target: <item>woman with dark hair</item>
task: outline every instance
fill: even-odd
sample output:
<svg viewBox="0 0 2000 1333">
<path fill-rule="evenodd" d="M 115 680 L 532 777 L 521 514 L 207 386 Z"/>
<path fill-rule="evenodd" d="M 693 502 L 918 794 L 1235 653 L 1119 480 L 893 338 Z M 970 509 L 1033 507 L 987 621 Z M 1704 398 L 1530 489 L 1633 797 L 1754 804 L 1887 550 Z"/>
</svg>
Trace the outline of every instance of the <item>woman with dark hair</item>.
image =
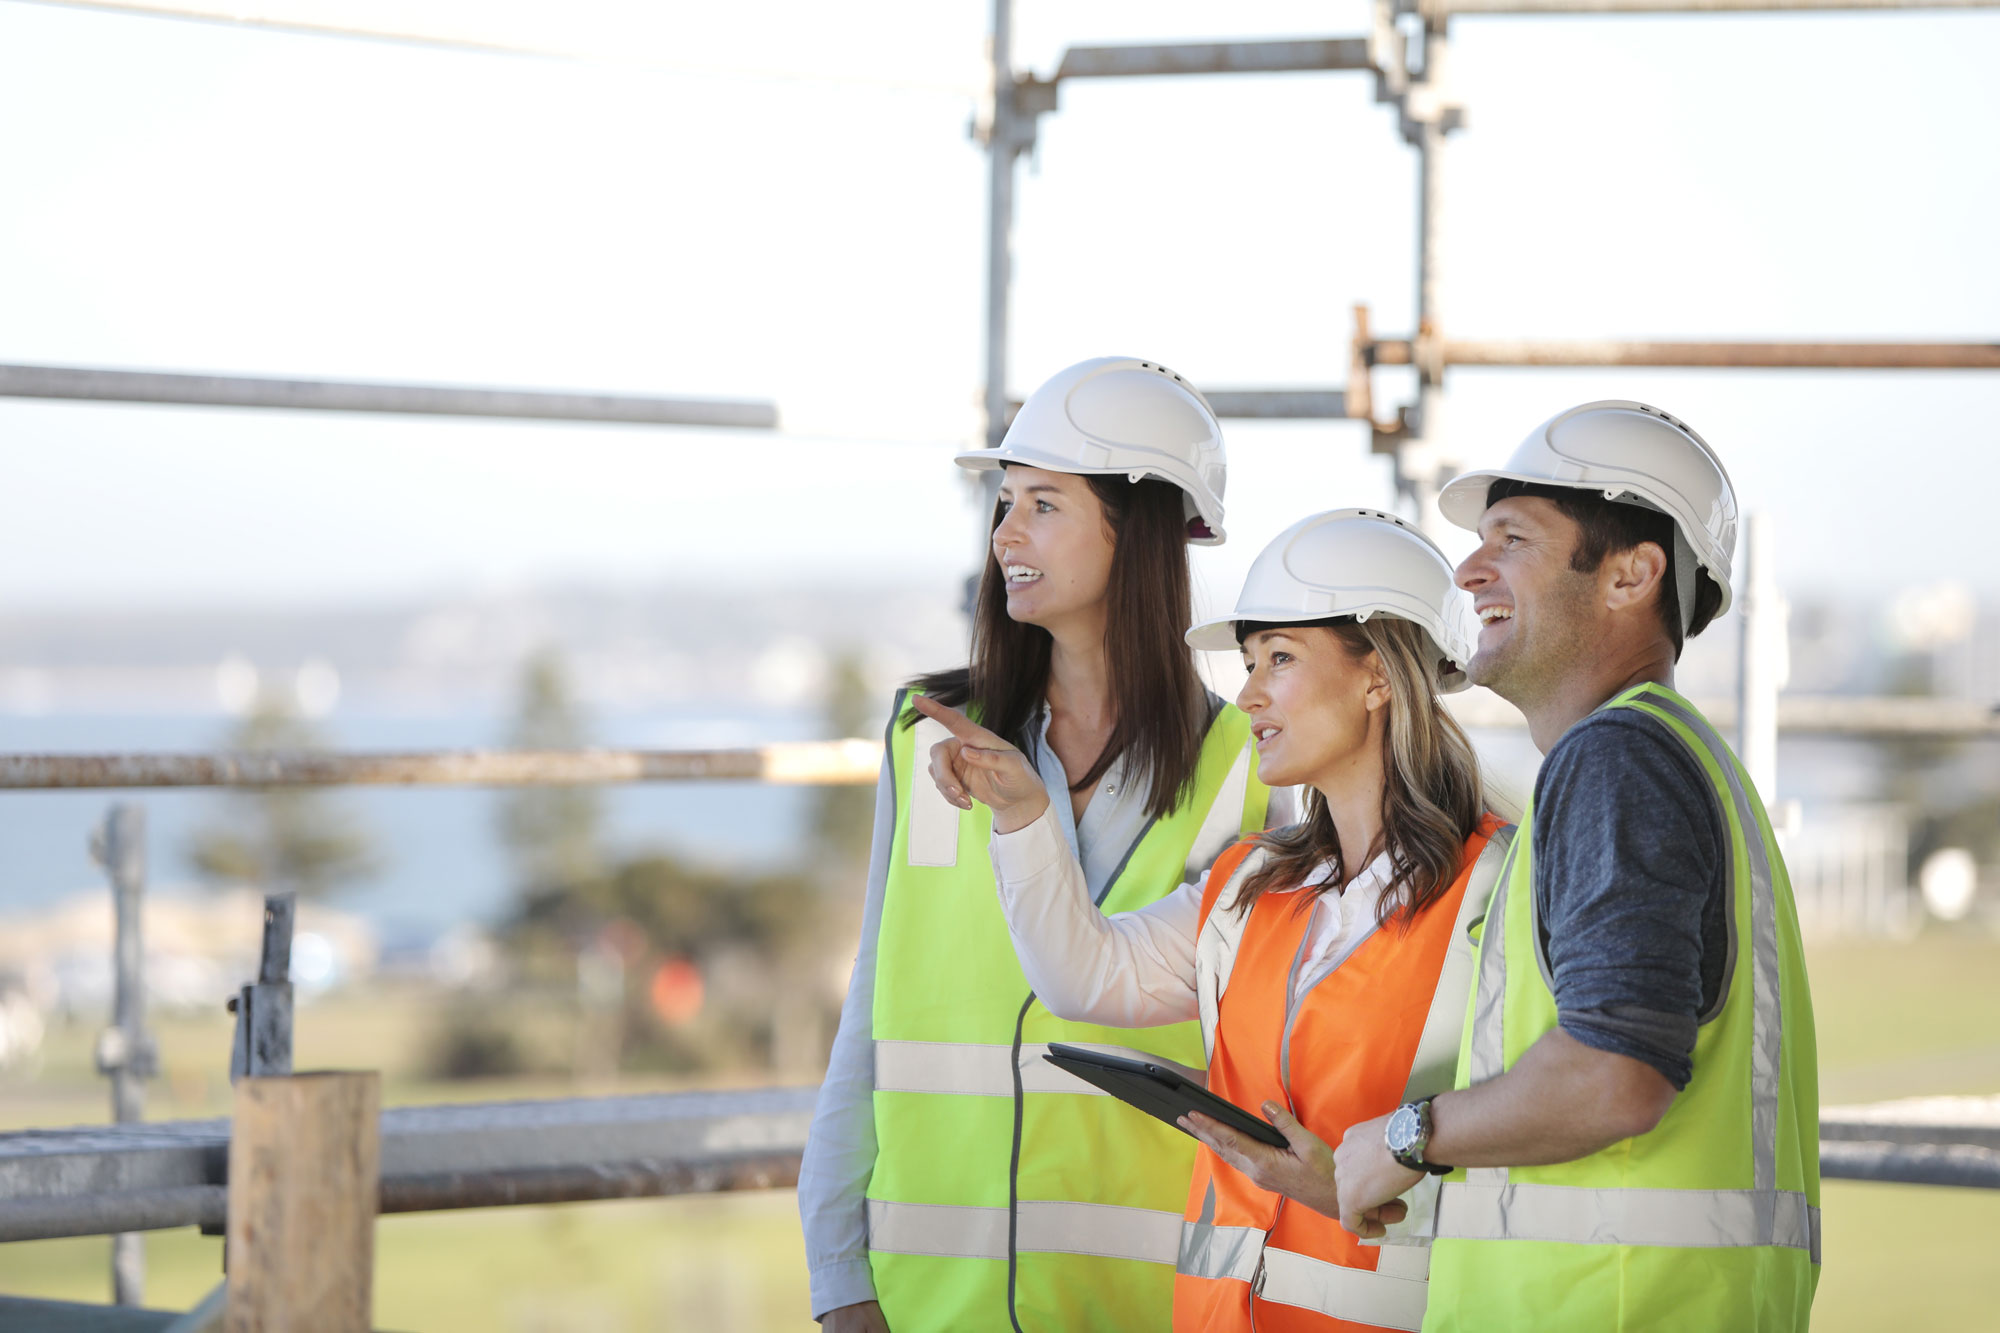
<svg viewBox="0 0 2000 1333">
<path fill-rule="evenodd" d="M 987 812 L 952 807 L 922 771 L 931 746 L 948 733 L 912 703 L 936 698 L 982 719 L 1060 798 L 1049 802 L 1053 833 L 1074 860 L 1088 911 L 1135 910 L 1205 867 L 1245 833 L 1264 828 L 1272 794 L 1255 778 L 1247 718 L 1203 687 L 1182 634 L 1191 616 L 1188 544 L 1222 541 L 1223 447 L 1215 415 L 1195 388 L 1157 363 L 1108 357 L 1064 370 L 1025 402 L 999 448 L 959 455 L 964 467 L 1002 470 L 966 667 L 917 678 L 897 698 L 889 726 L 860 948 L 798 1186 L 817 1318 L 831 1330 L 1052 1330 L 1160 1326 L 1168 1319 L 1192 1144 L 1162 1124 L 1133 1129 L 1112 1099 L 1040 1059 L 1049 1041 L 1079 1042 L 1197 1068 L 1203 1062 L 1199 1027 L 1186 1020 L 1117 1033 L 1052 1017 L 1023 977 L 995 899 Z"/>
<path fill-rule="evenodd" d="M 1429 1096 L 1450 1087 L 1471 976 L 1470 926 L 1482 915 L 1512 831 L 1487 810 L 1476 753 L 1437 695 L 1464 686 L 1466 611 L 1443 553 L 1399 518 L 1353 509 L 1307 518 L 1272 541 L 1253 566 L 1235 612 L 1188 633 L 1196 648 L 1241 647 L 1249 675 L 1236 703 L 1250 716 L 1262 782 L 1308 787 L 1302 823 L 1239 841 L 1207 873 L 1141 909 L 1110 917 L 1091 910 L 1075 860 L 1050 833 L 1048 792 L 1025 758 L 1001 738 L 927 699 L 917 705 L 953 733 L 932 751 L 932 778 L 952 803 L 990 811 L 1000 897 L 1026 976 L 1052 1012 L 1075 1021 L 1142 1027 L 1199 1017 L 1210 1092 L 1264 1113 L 1289 1144 L 1276 1150 L 1198 1114 L 1179 1122 L 1203 1143 L 1185 1206 L 1172 1324 L 1180 1330 L 1417 1329 L 1422 1322 L 1434 1177 L 1377 1216 L 1390 1241 L 1373 1247 L 1341 1229 L 1329 1137 L 1406 1103 L 1419 1123 Z M 1403 1146 L 1421 1164 L 1421 1134 Z"/>
</svg>

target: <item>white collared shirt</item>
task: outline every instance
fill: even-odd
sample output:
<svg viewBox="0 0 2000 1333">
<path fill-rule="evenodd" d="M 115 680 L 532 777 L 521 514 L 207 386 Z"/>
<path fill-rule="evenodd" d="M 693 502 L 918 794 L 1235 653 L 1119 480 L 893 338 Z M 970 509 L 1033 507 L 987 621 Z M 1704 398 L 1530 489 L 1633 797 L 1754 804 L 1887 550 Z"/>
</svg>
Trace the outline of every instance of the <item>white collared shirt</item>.
<svg viewBox="0 0 2000 1333">
<path fill-rule="evenodd" d="M 1094 906 L 1081 868 L 1064 834 L 1052 809 L 1020 831 L 993 835 L 990 848 L 1003 909 L 1024 973 L 1047 1008 L 1061 1018 L 1117 1026 L 1152 1026 L 1197 1016 L 1195 947 L 1207 874 L 1144 908 L 1107 917 Z M 1385 852 L 1357 874 L 1342 893 L 1318 895 L 1304 955 L 1292 978 L 1294 1004 L 1312 983 L 1343 961 L 1375 930 L 1377 905 L 1390 865 Z M 1324 863 L 1307 876 L 1300 888 L 1325 883 L 1331 868 Z"/>
</svg>

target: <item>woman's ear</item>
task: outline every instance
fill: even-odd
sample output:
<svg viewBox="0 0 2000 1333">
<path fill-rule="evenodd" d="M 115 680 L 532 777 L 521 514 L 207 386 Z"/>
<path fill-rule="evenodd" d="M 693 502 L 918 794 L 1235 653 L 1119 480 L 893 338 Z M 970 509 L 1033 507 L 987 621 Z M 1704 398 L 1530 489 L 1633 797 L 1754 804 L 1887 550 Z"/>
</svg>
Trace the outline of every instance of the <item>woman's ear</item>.
<svg viewBox="0 0 2000 1333">
<path fill-rule="evenodd" d="M 1364 698 L 1365 707 L 1370 711 L 1376 711 L 1388 705 L 1393 693 L 1389 674 L 1378 650 L 1371 650 L 1361 664 L 1367 680 L 1367 686 Z"/>
</svg>

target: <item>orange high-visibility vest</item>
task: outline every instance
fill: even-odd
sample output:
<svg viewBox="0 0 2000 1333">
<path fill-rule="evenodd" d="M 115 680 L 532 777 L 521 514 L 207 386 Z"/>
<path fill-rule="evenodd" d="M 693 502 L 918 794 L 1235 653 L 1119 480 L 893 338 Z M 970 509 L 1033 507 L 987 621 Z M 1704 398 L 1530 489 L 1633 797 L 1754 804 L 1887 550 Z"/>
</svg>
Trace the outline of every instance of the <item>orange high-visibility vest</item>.
<svg viewBox="0 0 2000 1333">
<path fill-rule="evenodd" d="M 1286 1106 L 1305 1127 L 1334 1146 L 1353 1124 L 1387 1114 L 1407 1099 L 1449 1089 L 1470 981 L 1471 942 L 1465 934 L 1498 879 L 1502 821 L 1488 814 L 1468 841 L 1455 883 L 1409 924 L 1394 916 L 1292 1002 L 1293 980 L 1314 914 L 1299 888 L 1262 893 L 1241 925 L 1213 1017 L 1208 1089 L 1253 1113 L 1268 1099 Z M 1427 1291 L 1428 1247 L 1363 1245 L 1335 1220 L 1259 1187 L 1204 1146 L 1198 1155 L 1190 1190 L 1174 1296 L 1175 1330 L 1257 1330 L 1261 1333 L 1420 1328 Z M 1266 859 L 1248 838 L 1221 856 L 1210 875 L 1201 907 L 1204 931 L 1219 901 Z M 1494 844 L 1473 893 L 1467 894 L 1490 840 Z"/>
</svg>

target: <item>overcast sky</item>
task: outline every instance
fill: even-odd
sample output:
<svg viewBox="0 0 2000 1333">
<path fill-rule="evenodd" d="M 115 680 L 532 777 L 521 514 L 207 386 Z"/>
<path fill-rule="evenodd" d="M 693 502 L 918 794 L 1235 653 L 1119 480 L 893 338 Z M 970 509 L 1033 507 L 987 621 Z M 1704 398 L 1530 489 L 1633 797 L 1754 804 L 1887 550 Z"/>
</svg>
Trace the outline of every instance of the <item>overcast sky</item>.
<svg viewBox="0 0 2000 1333">
<path fill-rule="evenodd" d="M 953 579 L 978 541 L 952 452 L 970 427 L 980 376 L 984 161 L 968 137 L 987 15 L 979 0 L 678 6 L 402 3 L 263 5 L 257 12 L 358 16 L 582 53 L 561 61 L 281 33 L 0 1 L 0 361 L 772 398 L 825 436 L 0 402 L 0 607 L 350 602 L 575 579 Z M 1999 14 L 1458 20 L 1454 87 L 1469 119 L 1449 158 L 1444 321 L 1453 336 L 2000 339 Z M 1353 303 L 1368 302 L 1380 333 L 1407 334 L 1412 306 L 1414 161 L 1362 75 L 1322 74 L 1066 85 L 1020 188 L 1012 387 L 1018 393 L 1076 359 L 1115 352 L 1160 359 L 1205 387 L 1342 383 Z M 1787 585 L 1870 597 L 1951 578 L 2000 594 L 1990 552 L 2000 374 L 1454 371 L 1448 437 L 1468 463 L 1493 463 L 1538 420 L 1588 397 L 1638 396 L 1685 417 L 1723 452 L 1745 506 L 1774 515 Z M 1209 596 L 1224 601 L 1264 540 L 1310 509 L 1390 502 L 1386 468 L 1355 423 L 1230 425 L 1229 546 L 1200 558 Z M 1238 4 L 1219 33 L 1213 4 L 1024 0 L 1017 63 L 1046 72 L 1071 43 L 1361 32 L 1361 4 Z M 1385 372 L 1375 388 L 1385 414 L 1404 386 Z"/>
</svg>

